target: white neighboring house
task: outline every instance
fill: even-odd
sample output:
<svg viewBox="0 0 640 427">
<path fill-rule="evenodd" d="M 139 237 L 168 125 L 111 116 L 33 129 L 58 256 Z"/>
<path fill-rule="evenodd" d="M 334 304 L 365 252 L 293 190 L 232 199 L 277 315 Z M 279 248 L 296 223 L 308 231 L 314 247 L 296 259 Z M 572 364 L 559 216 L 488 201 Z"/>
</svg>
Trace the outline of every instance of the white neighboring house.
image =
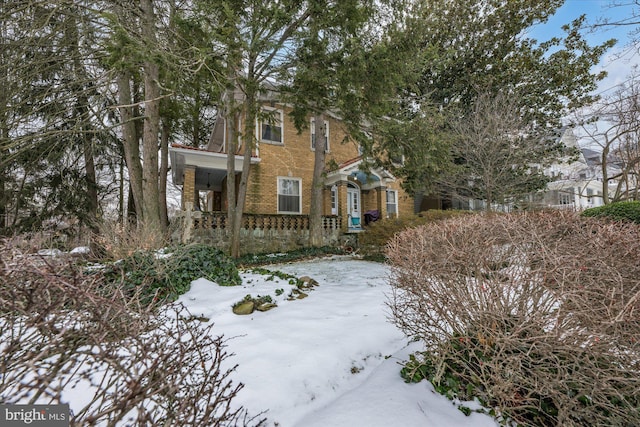
<svg viewBox="0 0 640 427">
<path fill-rule="evenodd" d="M 579 153 L 578 159 L 569 163 L 570 156 L 568 155 L 560 159 L 555 163 L 545 169 L 544 174 L 554 179 L 547 186 L 540 203 L 545 207 L 551 208 L 581 210 L 603 205 L 603 191 L 602 174 L 598 158 L 599 154 L 593 150 L 581 149 L 571 128 L 563 128 L 560 138 L 567 148 L 577 149 Z M 609 183 L 608 187 L 614 183 Z"/>
</svg>

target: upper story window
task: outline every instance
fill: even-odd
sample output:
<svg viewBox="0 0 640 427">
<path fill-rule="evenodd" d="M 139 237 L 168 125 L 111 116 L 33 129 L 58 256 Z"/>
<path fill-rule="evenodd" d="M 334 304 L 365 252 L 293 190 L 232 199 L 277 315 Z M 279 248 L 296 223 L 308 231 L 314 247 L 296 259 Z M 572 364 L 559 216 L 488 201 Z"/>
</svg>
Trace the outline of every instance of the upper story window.
<svg viewBox="0 0 640 427">
<path fill-rule="evenodd" d="M 258 122 L 258 139 L 263 142 L 278 144 L 283 144 L 283 111 L 279 109 L 265 107 L 262 109 L 263 117 Z"/>
<path fill-rule="evenodd" d="M 301 214 L 301 179 L 297 178 L 292 178 L 278 177 L 277 189 L 278 203 L 278 213 Z"/>
<path fill-rule="evenodd" d="M 315 152 L 315 133 L 316 135 L 315 119 L 311 118 L 310 130 L 311 132 L 311 150 Z M 328 121 L 324 121 L 325 133 L 325 152 L 329 152 L 330 148 L 329 143 L 329 123 Z"/>
</svg>

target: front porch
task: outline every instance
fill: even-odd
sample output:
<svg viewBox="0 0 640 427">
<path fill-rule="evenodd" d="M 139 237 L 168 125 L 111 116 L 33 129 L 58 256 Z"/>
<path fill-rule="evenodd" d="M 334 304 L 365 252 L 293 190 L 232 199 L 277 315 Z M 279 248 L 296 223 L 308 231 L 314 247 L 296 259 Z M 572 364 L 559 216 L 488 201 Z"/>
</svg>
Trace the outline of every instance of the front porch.
<svg viewBox="0 0 640 427">
<path fill-rule="evenodd" d="M 242 223 L 241 228 L 246 230 L 285 231 L 309 231 L 309 215 L 257 214 L 244 214 L 242 218 Z M 225 230 L 227 222 L 227 217 L 226 213 L 218 212 L 192 212 L 192 230 L 218 229 Z M 322 228 L 326 231 L 339 231 L 342 226 L 342 218 L 331 214 L 331 216 L 322 216 Z"/>
<path fill-rule="evenodd" d="M 309 237 L 309 215 L 255 214 L 244 214 L 242 219 L 240 240 L 241 254 L 283 252 L 308 247 Z M 230 231 L 227 227 L 228 222 L 226 213 L 218 212 L 208 212 L 194 211 L 188 209 L 180 212 L 180 233 L 173 237 L 183 243 L 204 243 L 217 247 L 222 250 L 227 250 L 230 243 Z M 323 240 L 324 246 L 340 246 L 345 245 L 354 246 L 353 237 L 345 234 L 343 228 L 343 220 L 339 215 L 322 216 Z"/>
</svg>

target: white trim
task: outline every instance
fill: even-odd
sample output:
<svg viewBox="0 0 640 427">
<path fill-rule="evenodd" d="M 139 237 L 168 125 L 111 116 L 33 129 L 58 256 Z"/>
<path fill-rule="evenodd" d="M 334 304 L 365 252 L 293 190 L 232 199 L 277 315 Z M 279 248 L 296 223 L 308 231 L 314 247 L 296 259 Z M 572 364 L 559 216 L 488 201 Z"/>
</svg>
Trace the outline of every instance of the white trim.
<svg viewBox="0 0 640 427">
<path fill-rule="evenodd" d="M 277 185 L 276 189 L 276 193 L 277 213 L 280 214 L 301 214 L 302 210 L 302 179 L 300 178 L 284 176 L 278 176 L 276 184 Z M 297 212 L 291 211 L 282 211 L 280 208 L 280 187 L 281 189 L 280 182 L 283 180 L 294 181 L 298 182 L 298 204 L 299 204 Z M 290 196 L 292 195 L 282 194 L 285 196 Z"/>
<path fill-rule="evenodd" d="M 239 117 L 238 120 L 237 138 L 236 145 L 236 149 L 241 149 L 243 144 L 242 131 L 243 130 L 242 123 L 242 117 Z M 224 118 L 223 121 L 224 122 L 223 129 L 223 134 L 222 153 L 227 153 L 227 128 L 228 130 L 227 122 L 227 118 Z"/>
<path fill-rule="evenodd" d="M 228 154 L 226 153 L 221 153 L 185 148 L 170 146 L 169 151 L 173 183 L 178 185 L 182 185 L 184 167 L 187 165 L 199 168 L 222 170 L 226 171 Z M 234 155 L 234 170 L 241 173 L 244 160 L 242 155 Z M 261 162 L 260 157 L 251 157 L 250 164 L 257 164 Z"/>
<path fill-rule="evenodd" d="M 325 185 L 332 185 L 338 182 L 347 180 L 352 173 L 360 170 L 360 166 L 363 160 L 361 159 L 335 171 L 328 172 L 325 178 Z M 376 181 L 368 183 L 360 182 L 361 190 L 369 190 L 383 186 L 396 181 L 396 178 L 387 170 L 379 168 L 373 168 L 369 170 L 369 174 L 376 176 L 381 181 Z"/>
<path fill-rule="evenodd" d="M 338 186 L 334 185 L 331 188 L 330 198 L 331 208 L 331 214 L 333 215 L 337 215 L 338 209 L 338 192 L 337 187 Z"/>
<path fill-rule="evenodd" d="M 256 119 L 256 137 L 257 141 L 269 144 L 276 145 L 284 145 L 284 113 L 282 109 L 278 108 L 269 107 L 263 106 L 261 110 L 271 112 L 276 112 L 275 116 L 279 115 L 280 118 L 274 117 L 274 121 L 272 124 L 266 123 L 267 125 L 273 126 L 279 123 L 280 131 L 280 141 L 261 138 L 263 134 L 262 127 L 265 123 L 265 119 Z"/>
<path fill-rule="evenodd" d="M 363 214 L 362 209 L 361 188 L 356 184 L 348 181 L 346 191 L 347 201 L 346 199 L 347 208 L 348 228 L 361 228 L 362 223 L 361 222 Z"/>
<path fill-rule="evenodd" d="M 315 119 L 313 116 L 310 121 L 310 147 L 311 151 L 315 151 L 314 137 L 315 131 Z M 324 120 L 326 134 L 325 137 L 325 153 L 330 152 L 330 133 L 329 122 L 326 120 Z"/>
<path fill-rule="evenodd" d="M 387 217 L 388 218 L 390 214 L 389 209 L 389 205 L 394 206 L 395 213 L 394 211 L 390 213 L 394 214 L 397 218 L 399 214 L 398 203 L 398 191 L 396 190 L 390 189 L 386 189 L 385 194 L 385 201 L 386 205 Z M 393 193 L 393 200 L 390 204 L 389 199 L 389 195 Z"/>
</svg>

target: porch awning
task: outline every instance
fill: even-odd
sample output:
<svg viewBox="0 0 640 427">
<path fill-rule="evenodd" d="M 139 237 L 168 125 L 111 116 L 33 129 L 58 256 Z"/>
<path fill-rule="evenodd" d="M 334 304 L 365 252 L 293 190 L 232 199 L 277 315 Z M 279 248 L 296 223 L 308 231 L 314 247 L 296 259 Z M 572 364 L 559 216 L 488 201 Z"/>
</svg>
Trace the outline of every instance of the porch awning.
<svg viewBox="0 0 640 427">
<path fill-rule="evenodd" d="M 332 185 L 340 181 L 344 181 L 351 178 L 358 182 L 362 190 L 372 189 L 380 187 L 386 187 L 387 183 L 395 181 L 395 177 L 384 169 L 378 168 L 363 169 L 361 166 L 364 160 L 359 157 L 340 164 L 338 169 L 327 173 L 325 181 L 325 185 Z"/>
<path fill-rule="evenodd" d="M 227 153 L 221 153 L 213 152 L 206 150 L 173 143 L 169 150 L 172 174 L 172 180 L 175 185 L 184 185 L 184 170 L 186 166 L 192 166 L 196 168 L 195 179 L 196 179 L 195 190 L 213 190 L 220 191 L 222 187 L 222 182 L 227 174 Z M 243 156 L 236 155 L 234 160 L 234 169 L 236 173 L 241 173 L 243 162 Z M 251 164 L 256 164 L 260 162 L 260 158 L 256 157 L 251 157 Z"/>
</svg>

